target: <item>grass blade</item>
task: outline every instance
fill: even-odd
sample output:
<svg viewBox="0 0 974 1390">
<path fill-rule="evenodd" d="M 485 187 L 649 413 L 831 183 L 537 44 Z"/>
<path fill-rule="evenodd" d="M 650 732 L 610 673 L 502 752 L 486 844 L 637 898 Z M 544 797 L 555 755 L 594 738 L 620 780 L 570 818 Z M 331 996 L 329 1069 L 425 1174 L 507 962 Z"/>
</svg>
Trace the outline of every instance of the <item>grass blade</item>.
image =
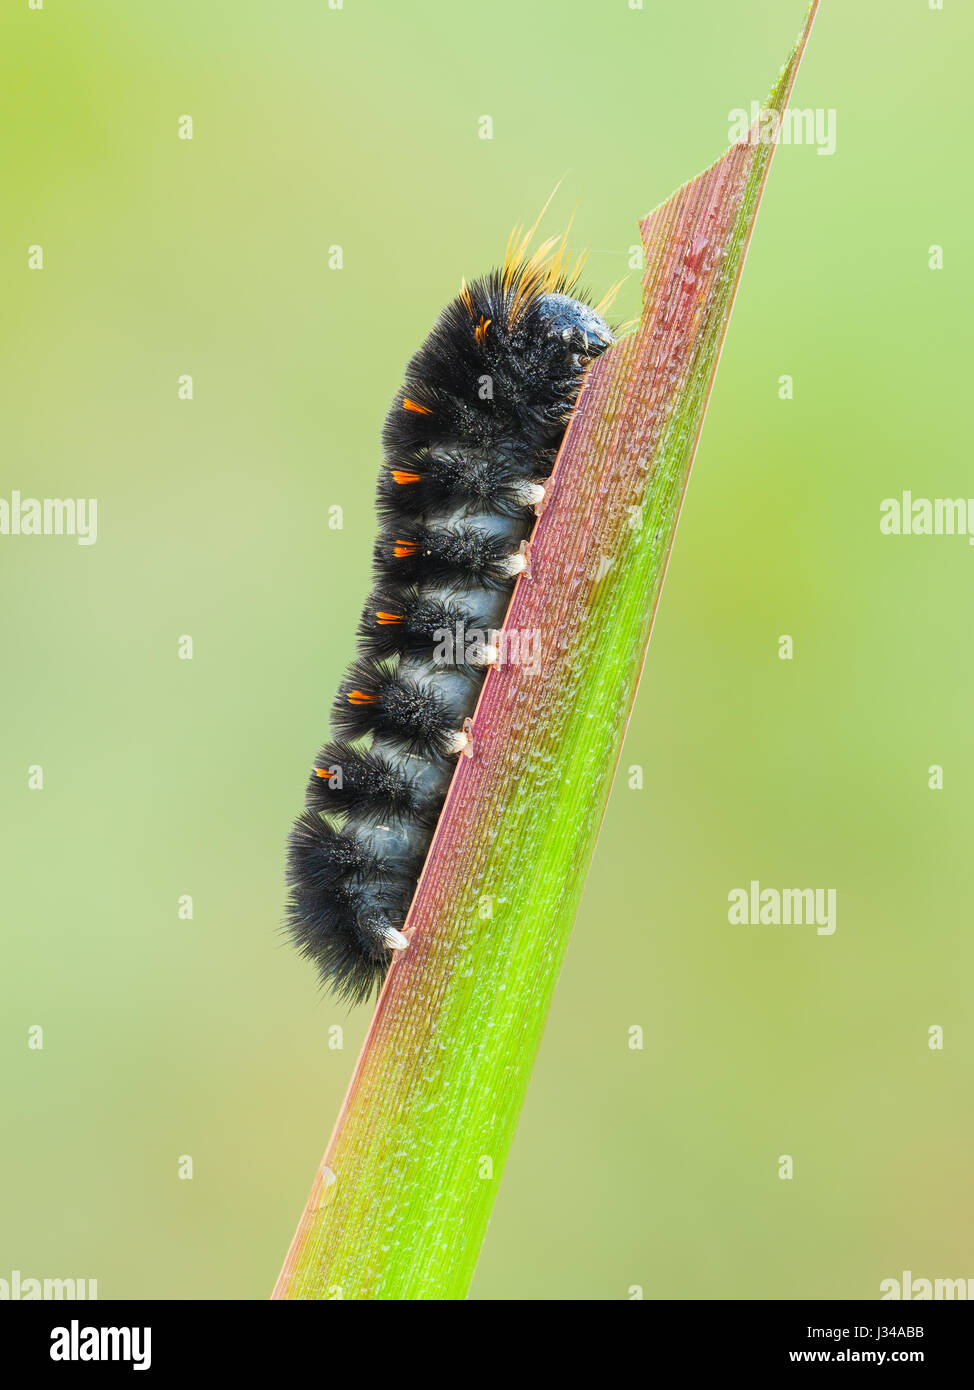
<svg viewBox="0 0 974 1390">
<path fill-rule="evenodd" d="M 540 671 L 523 662 L 489 673 L 473 723 L 474 757 L 461 758 L 409 917 L 414 939 L 388 978 L 337 1124 L 274 1293 L 279 1298 L 463 1298 L 469 1286 L 531 1071 L 620 752 L 713 379 L 774 146 L 752 136 L 699 175 L 640 224 L 646 257 L 643 315 L 635 334 L 597 360 L 585 381 L 534 536 L 531 573 L 517 584 L 505 629 L 512 634 L 540 634 Z M 817 8 L 817 0 L 766 105 L 783 114 Z"/>
</svg>

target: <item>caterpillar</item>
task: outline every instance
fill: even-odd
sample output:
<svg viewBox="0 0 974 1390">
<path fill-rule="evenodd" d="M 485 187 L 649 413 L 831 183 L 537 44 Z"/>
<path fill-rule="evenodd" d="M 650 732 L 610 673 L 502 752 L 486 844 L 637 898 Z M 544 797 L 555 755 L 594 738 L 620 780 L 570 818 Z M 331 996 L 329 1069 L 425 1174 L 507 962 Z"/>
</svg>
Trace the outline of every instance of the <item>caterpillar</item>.
<svg viewBox="0 0 974 1390">
<path fill-rule="evenodd" d="M 409 945 L 402 929 L 458 756 L 471 750 L 467 725 L 488 670 L 498 659 L 497 641 L 515 581 L 528 565 L 526 544 L 586 369 L 616 338 L 597 307 L 576 291 L 582 263 L 567 264 L 564 237 L 527 254 L 532 231 L 512 234 L 502 266 L 459 290 L 409 364 L 386 418 L 382 438 L 384 460 L 377 487 L 378 534 L 373 555 L 374 585 L 358 627 L 359 651 L 337 693 L 331 718 L 333 737 L 316 756 L 306 791 L 306 805 L 288 836 L 286 930 L 301 953 L 316 965 L 322 985 L 351 1002 L 362 1002 L 379 988 L 396 952 Z"/>
</svg>

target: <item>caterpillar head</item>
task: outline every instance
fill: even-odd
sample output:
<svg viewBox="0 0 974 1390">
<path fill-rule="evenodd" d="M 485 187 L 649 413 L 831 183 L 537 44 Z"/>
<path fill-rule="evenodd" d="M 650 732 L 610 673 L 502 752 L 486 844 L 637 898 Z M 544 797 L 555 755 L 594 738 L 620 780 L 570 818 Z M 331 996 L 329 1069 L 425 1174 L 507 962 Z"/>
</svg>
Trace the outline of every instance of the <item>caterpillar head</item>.
<svg viewBox="0 0 974 1390">
<path fill-rule="evenodd" d="M 532 307 L 532 313 L 536 318 L 538 330 L 547 338 L 553 347 L 557 345 L 569 357 L 582 367 L 616 341 L 608 325 L 593 308 L 563 293 L 552 292 L 539 295 Z"/>
</svg>

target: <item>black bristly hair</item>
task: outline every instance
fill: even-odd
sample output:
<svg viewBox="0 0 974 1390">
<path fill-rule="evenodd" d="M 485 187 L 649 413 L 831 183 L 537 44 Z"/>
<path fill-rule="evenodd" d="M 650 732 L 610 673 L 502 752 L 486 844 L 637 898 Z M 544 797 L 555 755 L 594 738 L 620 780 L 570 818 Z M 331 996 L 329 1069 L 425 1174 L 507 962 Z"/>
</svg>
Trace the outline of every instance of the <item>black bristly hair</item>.
<svg viewBox="0 0 974 1390">
<path fill-rule="evenodd" d="M 524 470 L 521 458 L 497 452 L 460 451 L 433 447 L 387 468 L 380 476 L 377 508 L 380 518 L 397 524 L 404 515 L 417 519 L 447 507 L 461 515 L 468 513 L 486 516 L 520 517 L 529 516 L 530 501 L 524 498 Z M 539 479 L 550 473 L 551 459 L 539 459 L 537 472 Z"/>
<path fill-rule="evenodd" d="M 404 672 L 403 665 L 391 671 L 386 664 L 364 657 L 354 662 L 340 687 L 333 706 L 332 724 L 340 736 L 353 739 L 371 734 L 408 752 L 444 756 L 460 749 L 453 746 L 464 717 L 452 695 L 444 695 L 430 673 L 418 678 Z"/>
<path fill-rule="evenodd" d="M 371 750 L 363 750 L 348 742 L 334 740 L 320 749 L 308 782 L 306 802 L 309 809 L 336 818 L 347 818 L 368 826 L 409 820 L 429 826 L 435 825 L 438 808 L 425 791 L 421 782 L 403 763 Z"/>
<path fill-rule="evenodd" d="M 387 583 L 412 585 L 420 582 L 448 581 L 469 587 L 495 587 L 510 580 L 511 576 L 507 564 L 510 554 L 510 526 L 494 530 L 475 520 L 461 520 L 446 524 L 429 525 L 411 520 L 388 523 L 380 531 L 375 550 L 375 569 Z"/>
<path fill-rule="evenodd" d="M 379 658 L 426 654 L 443 646 L 444 634 L 454 637 L 457 627 L 483 629 L 485 625 L 478 614 L 473 612 L 461 593 L 429 591 L 417 586 L 388 586 L 372 591 L 358 629 L 362 649 Z M 443 664 L 464 666 L 455 653 Z"/>
<path fill-rule="evenodd" d="M 576 275 L 564 263 L 564 242 L 527 255 L 528 236 L 509 245 L 504 266 L 468 286 L 444 309 L 424 345 L 410 361 L 383 428 L 384 461 L 376 493 L 380 527 L 374 553 L 375 587 L 359 623 L 360 657 L 352 664 L 335 700 L 332 723 L 338 738 L 322 747 L 310 775 L 305 809 L 292 828 L 288 851 L 288 931 L 299 950 L 316 964 L 322 983 L 351 1001 L 365 1000 L 381 983 L 395 951 L 409 945 L 401 931 L 458 755 L 466 744 L 464 721 L 473 713 L 492 651 L 492 635 L 501 629 L 534 517 L 588 363 L 615 339 L 597 310 L 575 295 Z M 475 639 L 458 652 L 455 637 Z"/>
</svg>

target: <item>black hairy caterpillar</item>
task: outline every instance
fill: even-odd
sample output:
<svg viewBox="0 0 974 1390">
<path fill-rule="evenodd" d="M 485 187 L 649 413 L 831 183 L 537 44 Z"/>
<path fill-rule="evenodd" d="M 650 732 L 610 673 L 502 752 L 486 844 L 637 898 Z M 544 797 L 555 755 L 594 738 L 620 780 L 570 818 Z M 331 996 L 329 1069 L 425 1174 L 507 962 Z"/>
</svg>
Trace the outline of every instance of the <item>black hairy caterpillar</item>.
<svg viewBox="0 0 974 1390">
<path fill-rule="evenodd" d="M 322 983 L 349 1000 L 363 1001 L 380 985 L 395 951 L 409 945 L 401 931 L 458 756 L 469 745 L 465 727 L 497 649 L 489 637 L 501 628 L 515 580 L 526 567 L 525 546 L 588 362 L 615 340 L 600 312 L 574 293 L 580 267 L 565 266 L 565 242 L 548 242 L 528 256 L 530 234 L 510 239 L 503 267 L 460 289 L 409 366 L 385 421 L 377 506 L 380 525 L 374 553 L 375 583 L 358 630 L 360 653 L 339 689 L 333 709 L 334 740 L 320 749 L 308 783 L 306 804 L 289 837 L 287 929 L 300 951 L 316 963 Z M 478 639 L 451 650 L 444 637 L 473 632 Z"/>
</svg>

